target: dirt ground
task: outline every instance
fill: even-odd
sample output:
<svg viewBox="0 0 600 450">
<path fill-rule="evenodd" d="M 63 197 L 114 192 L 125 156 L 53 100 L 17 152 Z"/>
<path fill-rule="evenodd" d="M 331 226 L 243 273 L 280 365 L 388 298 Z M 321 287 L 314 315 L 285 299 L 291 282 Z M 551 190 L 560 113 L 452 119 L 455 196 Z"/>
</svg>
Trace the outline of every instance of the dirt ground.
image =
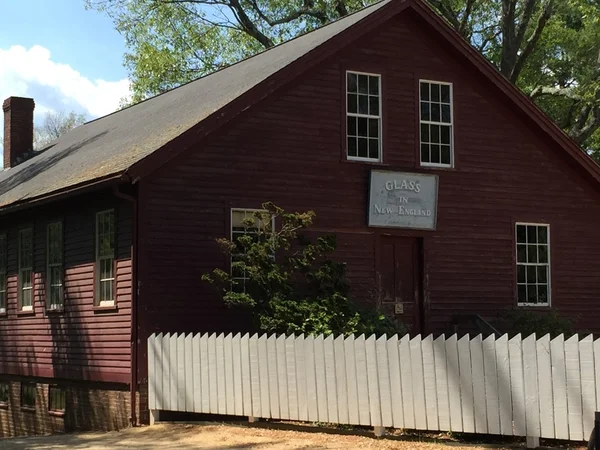
<svg viewBox="0 0 600 450">
<path fill-rule="evenodd" d="M 216 424 L 202 425 L 162 424 L 151 427 L 133 428 L 119 432 L 103 433 L 85 433 L 0 440 L 0 449 L 5 450 L 105 450 L 112 449 L 167 450 L 176 449 L 189 450 L 194 449 L 229 450 L 322 450 L 340 449 L 415 450 L 474 450 L 494 448 L 499 450 L 519 447 L 505 447 L 497 445 L 475 445 L 452 442 L 427 442 L 416 440 L 400 440 L 396 437 L 378 439 L 371 437 L 322 432 L 296 431 Z"/>
</svg>

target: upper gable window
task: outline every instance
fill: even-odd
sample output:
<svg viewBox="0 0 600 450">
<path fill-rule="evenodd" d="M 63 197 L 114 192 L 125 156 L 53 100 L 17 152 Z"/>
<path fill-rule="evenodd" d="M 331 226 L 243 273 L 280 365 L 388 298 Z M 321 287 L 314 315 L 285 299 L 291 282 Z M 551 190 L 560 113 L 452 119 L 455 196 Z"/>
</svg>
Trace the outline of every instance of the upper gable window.
<svg viewBox="0 0 600 450">
<path fill-rule="evenodd" d="M 352 160 L 381 161 L 381 76 L 376 74 L 370 74 L 354 72 L 347 72 L 346 90 L 347 94 L 347 159 Z"/>
<path fill-rule="evenodd" d="M 452 97 L 452 84 L 429 81 L 420 81 L 420 156 L 421 165 L 427 166 L 453 167 L 453 136 Z"/>
</svg>

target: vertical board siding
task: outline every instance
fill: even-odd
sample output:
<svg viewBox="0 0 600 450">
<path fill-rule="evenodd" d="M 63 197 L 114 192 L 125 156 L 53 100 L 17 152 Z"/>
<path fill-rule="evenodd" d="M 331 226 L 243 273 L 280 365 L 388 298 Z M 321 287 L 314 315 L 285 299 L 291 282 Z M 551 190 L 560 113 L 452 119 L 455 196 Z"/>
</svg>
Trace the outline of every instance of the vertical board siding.
<svg viewBox="0 0 600 450">
<path fill-rule="evenodd" d="M 340 336 L 228 335 L 154 334 L 148 339 L 149 400 L 150 409 L 222 414 L 385 427 L 449 431 L 469 430 L 479 433 L 565 439 L 581 441 L 591 433 L 598 389 L 597 372 L 600 340 L 594 341 L 592 335 L 581 339 L 575 335 L 566 341 L 562 335 L 552 339 L 547 335 L 536 340 L 536 335 L 494 338 L 445 336 L 410 337 Z"/>
</svg>

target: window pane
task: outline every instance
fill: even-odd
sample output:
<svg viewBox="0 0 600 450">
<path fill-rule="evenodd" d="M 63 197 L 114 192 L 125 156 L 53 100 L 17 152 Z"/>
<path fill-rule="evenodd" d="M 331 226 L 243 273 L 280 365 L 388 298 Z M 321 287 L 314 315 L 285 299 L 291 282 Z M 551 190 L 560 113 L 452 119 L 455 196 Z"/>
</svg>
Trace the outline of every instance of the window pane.
<svg viewBox="0 0 600 450">
<path fill-rule="evenodd" d="M 430 126 L 431 134 L 430 139 L 431 139 L 430 143 L 440 143 L 440 127 L 437 125 L 432 125 Z"/>
<path fill-rule="evenodd" d="M 548 263 L 548 251 L 547 246 L 543 245 L 539 245 L 541 246 L 538 246 L 538 252 L 539 262 L 542 263 Z"/>
<path fill-rule="evenodd" d="M 380 158 L 379 157 L 379 140 L 377 139 L 369 139 L 369 158 L 376 159 Z"/>
<path fill-rule="evenodd" d="M 368 120 L 367 118 L 358 117 L 358 136 L 362 136 L 365 137 L 367 136 Z"/>
<path fill-rule="evenodd" d="M 430 119 L 430 104 L 426 102 L 421 102 L 421 120 L 424 120 L 429 121 Z"/>
<path fill-rule="evenodd" d="M 353 116 L 348 116 L 347 119 L 347 134 L 350 136 L 356 136 L 357 130 L 357 118 Z"/>
<path fill-rule="evenodd" d="M 366 75 L 358 75 L 358 92 L 362 94 L 368 94 L 368 76 Z"/>
<path fill-rule="evenodd" d="M 431 84 L 430 90 L 431 94 L 431 101 L 434 102 L 439 102 L 440 100 L 440 86 L 437 84 Z"/>
<path fill-rule="evenodd" d="M 537 243 L 537 227 L 535 226 L 527 226 L 527 241 L 530 245 L 531 244 Z"/>
<path fill-rule="evenodd" d="M 525 245 L 518 245 L 517 248 L 517 261 L 522 263 L 526 263 L 527 261 L 527 246 Z"/>
<path fill-rule="evenodd" d="M 441 161 L 441 157 L 440 146 L 435 144 L 431 144 L 431 163 L 440 163 Z"/>
<path fill-rule="evenodd" d="M 375 116 L 379 116 L 380 111 L 379 110 L 379 98 L 375 96 L 369 96 L 369 114 Z"/>
<path fill-rule="evenodd" d="M 367 158 L 368 156 L 368 139 L 366 138 L 358 138 L 358 156 L 361 157 Z"/>
<path fill-rule="evenodd" d="M 429 129 L 430 126 L 427 124 L 421 124 L 421 142 L 430 142 Z"/>
<path fill-rule="evenodd" d="M 443 105 L 441 106 L 442 116 L 442 122 L 449 123 L 451 122 L 450 105 Z"/>
<path fill-rule="evenodd" d="M 528 285 L 527 288 L 527 302 L 529 303 L 533 303 L 533 304 L 537 303 L 537 289 L 536 285 Z"/>
<path fill-rule="evenodd" d="M 546 226 L 538 226 L 537 229 L 538 239 L 538 243 L 548 244 L 548 234 L 547 232 L 548 230 Z"/>
<path fill-rule="evenodd" d="M 348 156 L 356 157 L 357 155 L 357 139 L 354 137 L 348 137 Z"/>
<path fill-rule="evenodd" d="M 359 95 L 358 106 L 358 113 L 361 114 L 365 114 L 365 115 L 369 113 L 368 104 L 368 96 L 364 95 Z"/>
<path fill-rule="evenodd" d="M 537 283 L 537 271 L 536 266 L 527 266 L 526 272 L 527 284 L 533 284 Z"/>
<path fill-rule="evenodd" d="M 525 243 L 527 242 L 526 237 L 526 226 L 522 225 L 517 225 L 517 243 Z"/>
<path fill-rule="evenodd" d="M 519 265 L 517 268 L 517 282 L 520 283 L 526 283 L 526 266 L 523 265 Z"/>
<path fill-rule="evenodd" d="M 450 150 L 450 146 L 445 145 L 441 145 L 441 163 L 444 164 L 451 164 Z"/>
<path fill-rule="evenodd" d="M 441 126 L 441 143 L 445 144 L 450 145 L 450 127 L 446 126 Z"/>
<path fill-rule="evenodd" d="M 528 245 L 527 248 L 527 253 L 528 257 L 527 262 L 530 263 L 538 263 L 537 246 L 535 245 Z"/>
<path fill-rule="evenodd" d="M 421 144 L 421 161 L 424 162 L 430 162 L 430 151 L 429 144 Z"/>
<path fill-rule="evenodd" d="M 379 77 L 375 76 L 371 76 L 370 78 L 369 76 L 369 93 L 372 95 L 379 95 Z"/>
<path fill-rule="evenodd" d="M 379 137 L 379 120 L 377 119 L 368 119 L 369 121 L 369 136 L 372 137 Z"/>
<path fill-rule="evenodd" d="M 441 101 L 445 103 L 450 103 L 450 86 L 448 85 L 441 85 Z"/>
<path fill-rule="evenodd" d="M 538 293 L 538 302 L 541 303 L 547 303 L 548 301 L 548 286 L 546 285 L 538 285 L 537 289 Z"/>
<path fill-rule="evenodd" d="M 548 270 L 547 266 L 538 266 L 537 269 L 537 279 L 538 283 L 544 283 L 544 284 L 548 282 Z"/>
<path fill-rule="evenodd" d="M 357 92 L 357 75 L 354 73 L 348 73 L 347 76 L 347 88 L 348 92 Z"/>
<path fill-rule="evenodd" d="M 441 116 L 440 109 L 440 105 L 437 103 L 432 103 L 431 106 L 431 121 L 438 122 L 440 121 Z"/>
<path fill-rule="evenodd" d="M 425 100 L 426 101 L 430 99 L 429 92 L 429 84 L 427 83 L 421 83 L 420 86 L 420 96 L 421 100 Z"/>
<path fill-rule="evenodd" d="M 348 112 L 351 113 L 357 113 L 358 108 L 357 104 L 358 100 L 358 96 L 354 94 L 348 94 L 347 99 L 348 105 Z"/>
<path fill-rule="evenodd" d="M 0 403 L 9 403 L 9 384 L 5 382 L 0 382 Z"/>
</svg>

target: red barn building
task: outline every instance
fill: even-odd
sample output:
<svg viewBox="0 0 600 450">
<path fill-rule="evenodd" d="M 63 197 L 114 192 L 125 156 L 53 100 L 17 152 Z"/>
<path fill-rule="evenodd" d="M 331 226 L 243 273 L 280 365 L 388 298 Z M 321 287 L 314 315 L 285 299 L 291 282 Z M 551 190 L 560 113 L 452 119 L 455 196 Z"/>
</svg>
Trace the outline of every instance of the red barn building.
<svg viewBox="0 0 600 450">
<path fill-rule="evenodd" d="M 451 332 L 456 318 L 470 313 L 489 318 L 512 305 L 580 317 L 580 327 L 599 329 L 600 243 L 596 233 L 600 215 L 600 168 L 529 100 L 491 66 L 421 0 L 385 0 L 327 26 L 200 79 L 74 129 L 41 151 L 32 151 L 33 100 L 13 97 L 4 101 L 4 170 L 0 175 L 0 436 L 77 429 L 111 429 L 149 420 L 146 404 L 146 338 L 153 332 L 223 331 L 244 330 L 247 321 L 226 308 L 199 277 L 216 266 L 228 267 L 214 239 L 230 235 L 244 213 L 270 200 L 287 210 L 314 210 L 318 217 L 313 229 L 338 234 L 338 257 L 347 262 L 354 298 L 375 304 L 412 326 L 412 332 Z"/>
</svg>

